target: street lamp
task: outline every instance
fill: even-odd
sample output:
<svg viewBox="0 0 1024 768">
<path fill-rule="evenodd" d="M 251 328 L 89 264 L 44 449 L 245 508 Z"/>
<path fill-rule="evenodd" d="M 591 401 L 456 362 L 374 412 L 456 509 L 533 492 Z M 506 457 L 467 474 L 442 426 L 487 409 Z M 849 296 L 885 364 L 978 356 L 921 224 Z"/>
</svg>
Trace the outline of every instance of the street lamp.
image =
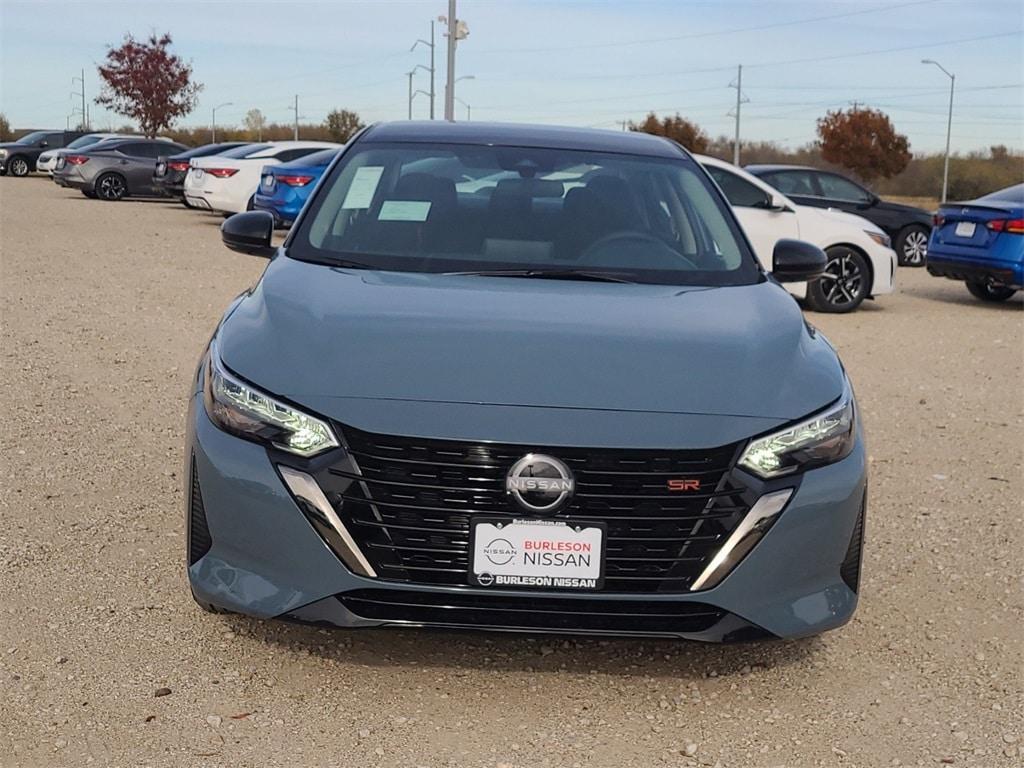
<svg viewBox="0 0 1024 768">
<path fill-rule="evenodd" d="M 922 59 L 921 64 L 931 64 L 937 66 L 946 76 L 950 78 L 950 96 L 948 117 L 943 179 L 942 200 L 942 204 L 947 201 L 948 182 L 950 151 L 951 128 L 955 80 L 955 74 L 949 72 L 936 61 L 931 59 Z"/>
<path fill-rule="evenodd" d="M 430 42 L 421 38 L 416 41 L 410 49 L 410 52 L 414 52 L 418 45 L 423 44 L 430 48 L 430 64 L 429 68 L 420 66 L 430 72 L 430 118 L 432 121 L 435 117 L 435 79 L 435 23 L 432 19 L 431 26 Z M 411 96 L 410 98 L 410 120 L 411 118 Z"/>
<path fill-rule="evenodd" d="M 470 121 L 470 105 L 466 102 L 458 97 L 453 95 L 453 99 L 467 107 L 467 121 Z M 454 92 L 454 84 L 464 80 L 474 80 L 476 79 L 474 75 L 466 75 L 456 78 L 453 82 L 453 94 Z M 454 120 L 454 113 L 452 116 L 452 120 Z"/>
<path fill-rule="evenodd" d="M 211 129 L 211 143 L 216 143 L 216 114 L 217 110 L 234 104 L 230 102 L 222 103 L 212 108 Z"/>
<path fill-rule="evenodd" d="M 405 73 L 408 78 L 408 119 L 412 121 L 412 103 L 414 95 L 413 88 L 413 76 L 417 70 L 422 69 L 431 73 L 432 83 L 433 83 L 433 70 L 423 65 L 416 65 L 409 72 Z M 432 90 L 428 94 L 431 98 L 431 119 L 433 119 L 433 106 L 434 100 L 432 84 Z"/>
</svg>

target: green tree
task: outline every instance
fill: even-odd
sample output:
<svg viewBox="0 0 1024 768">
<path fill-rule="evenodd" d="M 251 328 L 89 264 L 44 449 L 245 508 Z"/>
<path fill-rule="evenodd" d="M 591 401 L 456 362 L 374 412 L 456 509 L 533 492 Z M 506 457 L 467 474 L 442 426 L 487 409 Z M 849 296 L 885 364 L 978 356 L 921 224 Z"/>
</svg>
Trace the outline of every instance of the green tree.
<svg viewBox="0 0 1024 768">
<path fill-rule="evenodd" d="M 247 113 L 244 119 L 244 123 L 250 134 L 250 139 L 253 135 L 258 142 L 263 140 L 263 132 L 267 124 L 266 118 L 259 109 L 250 109 Z"/>
<path fill-rule="evenodd" d="M 10 141 L 12 133 L 10 123 L 4 114 L 0 113 L 0 141 Z"/>
<path fill-rule="evenodd" d="M 120 47 L 108 49 L 105 63 L 98 65 L 98 72 L 104 86 L 95 102 L 119 114 L 136 120 L 145 135 L 151 137 L 168 128 L 178 119 L 190 113 L 195 108 L 202 85 L 192 81 L 192 66 L 170 52 L 171 36 L 151 34 L 148 39 L 140 42 L 128 33 Z"/>
<path fill-rule="evenodd" d="M 867 183 L 880 177 L 890 178 L 902 172 L 908 165 L 912 157 L 907 136 L 897 133 L 885 112 L 866 108 L 854 107 L 845 111 L 830 111 L 816 122 L 822 156 L 824 160 L 850 170 Z"/>
<path fill-rule="evenodd" d="M 704 154 L 707 150 L 710 140 L 707 134 L 696 124 L 684 118 L 678 114 L 661 118 L 652 112 L 640 123 L 629 122 L 629 130 L 647 133 L 668 138 L 677 142 L 689 151 Z"/>
<path fill-rule="evenodd" d="M 332 140 L 341 143 L 347 142 L 357 131 L 364 127 L 363 123 L 357 113 L 344 109 L 339 110 L 335 109 L 328 114 L 325 121 L 325 125 Z"/>
</svg>

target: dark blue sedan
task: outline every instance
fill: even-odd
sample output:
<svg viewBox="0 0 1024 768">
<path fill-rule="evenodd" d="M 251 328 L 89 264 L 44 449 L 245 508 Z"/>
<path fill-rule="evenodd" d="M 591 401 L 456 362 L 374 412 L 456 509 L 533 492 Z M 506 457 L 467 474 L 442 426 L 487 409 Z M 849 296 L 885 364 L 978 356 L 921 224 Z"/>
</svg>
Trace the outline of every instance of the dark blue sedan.
<svg viewBox="0 0 1024 768">
<path fill-rule="evenodd" d="M 1024 184 L 1019 184 L 967 202 L 943 204 L 936 215 L 927 253 L 927 269 L 932 275 L 964 281 L 972 295 L 982 300 L 995 302 L 1007 300 L 1024 286 Z"/>
<path fill-rule="evenodd" d="M 272 213 L 277 227 L 290 227 L 298 215 L 320 177 L 340 150 L 336 149 L 328 149 L 305 156 L 298 160 L 274 166 L 267 166 L 262 170 L 260 183 L 254 198 L 254 208 Z"/>
</svg>

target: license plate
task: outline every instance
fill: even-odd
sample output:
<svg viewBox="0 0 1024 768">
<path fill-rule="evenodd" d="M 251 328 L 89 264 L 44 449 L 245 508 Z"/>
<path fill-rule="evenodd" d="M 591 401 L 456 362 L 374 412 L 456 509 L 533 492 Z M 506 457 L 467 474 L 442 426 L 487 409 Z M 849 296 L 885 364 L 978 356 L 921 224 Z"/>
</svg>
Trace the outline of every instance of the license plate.
<svg viewBox="0 0 1024 768">
<path fill-rule="evenodd" d="M 156 176 L 164 176 L 167 168 L 166 164 L 162 163 L 158 163 L 156 167 Z"/>
<path fill-rule="evenodd" d="M 976 227 L 975 222 L 971 222 L 961 221 L 963 222 L 958 222 L 955 228 L 955 235 L 961 237 L 969 238 L 974 236 Z"/>
<path fill-rule="evenodd" d="M 600 589 L 603 583 L 605 526 L 598 524 L 571 525 L 562 521 L 504 518 L 474 518 L 471 522 L 471 548 L 472 558 L 469 579 L 471 584 L 484 587 L 511 588 L 544 588 L 586 590 Z"/>
</svg>

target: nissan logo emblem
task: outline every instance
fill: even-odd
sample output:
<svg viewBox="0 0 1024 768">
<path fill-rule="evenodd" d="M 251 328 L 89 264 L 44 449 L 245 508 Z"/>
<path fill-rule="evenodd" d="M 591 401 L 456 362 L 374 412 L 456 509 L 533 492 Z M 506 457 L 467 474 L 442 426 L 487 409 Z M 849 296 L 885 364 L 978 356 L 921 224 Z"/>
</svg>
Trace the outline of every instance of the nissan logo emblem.
<svg viewBox="0 0 1024 768">
<path fill-rule="evenodd" d="M 522 509 L 528 512 L 538 514 L 554 512 L 574 494 L 575 484 L 571 471 L 563 462 L 555 458 L 540 454 L 528 454 L 516 462 L 509 471 L 506 478 L 506 491 Z"/>
</svg>

